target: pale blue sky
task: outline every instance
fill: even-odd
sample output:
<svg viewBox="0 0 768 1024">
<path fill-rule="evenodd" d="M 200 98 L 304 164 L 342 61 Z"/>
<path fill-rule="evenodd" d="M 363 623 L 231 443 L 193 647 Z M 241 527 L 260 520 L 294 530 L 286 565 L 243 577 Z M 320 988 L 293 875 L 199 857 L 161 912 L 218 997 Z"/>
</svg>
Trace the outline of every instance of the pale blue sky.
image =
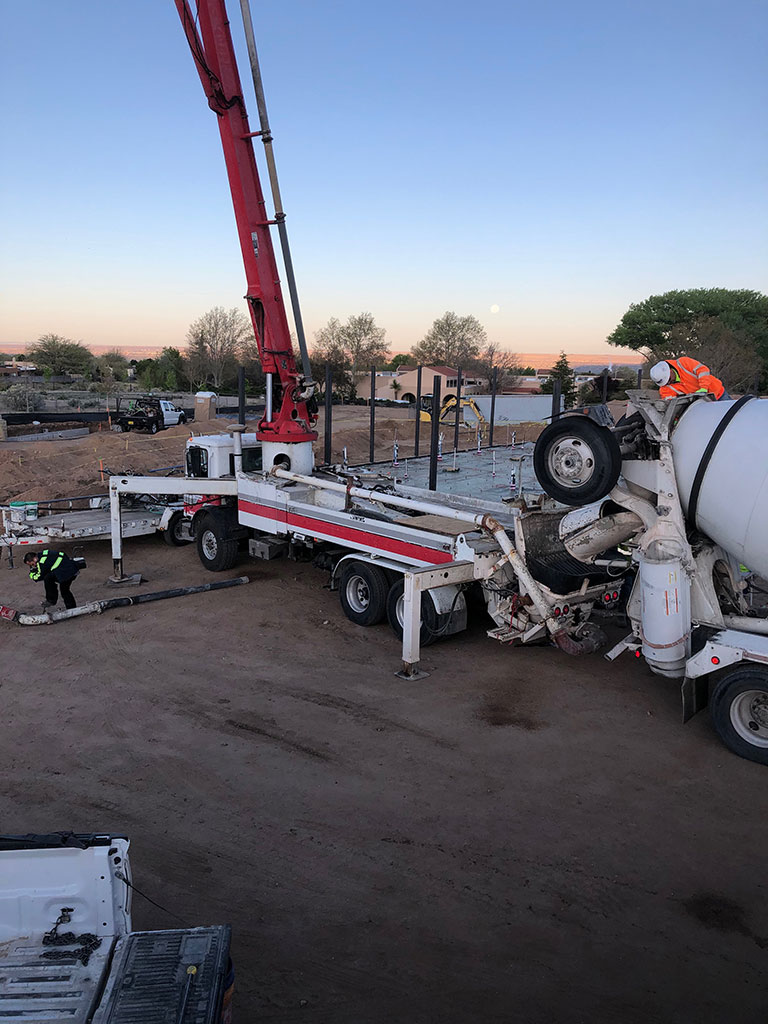
<svg viewBox="0 0 768 1024">
<path fill-rule="evenodd" d="M 765 290 L 767 258 L 766 143 L 768 9 L 762 0 L 514 3 L 494 0 L 363 3 L 348 0 L 251 1 L 304 315 L 309 335 L 329 319 L 369 310 L 386 330 L 393 350 L 407 350 L 446 309 L 479 317 L 495 342 L 516 351 L 598 351 L 630 302 L 673 288 L 717 286 Z M 190 322 L 213 305 L 243 305 L 244 279 L 215 119 L 207 106 L 172 0 L 0 1 L 5 47 L 2 65 L 2 312 L 0 347 L 53 331 L 94 344 L 180 344 Z M 239 2 L 228 0 L 235 38 L 242 54 Z M 244 59 L 241 66 L 253 128 L 257 119 Z"/>
</svg>

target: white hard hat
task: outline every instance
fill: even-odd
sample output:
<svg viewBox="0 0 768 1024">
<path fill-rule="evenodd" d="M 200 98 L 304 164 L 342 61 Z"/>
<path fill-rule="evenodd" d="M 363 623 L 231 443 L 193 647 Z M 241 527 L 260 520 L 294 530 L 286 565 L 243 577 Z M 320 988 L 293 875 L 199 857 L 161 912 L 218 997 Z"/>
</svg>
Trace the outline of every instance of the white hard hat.
<svg viewBox="0 0 768 1024">
<path fill-rule="evenodd" d="M 661 387 L 665 385 L 669 382 L 671 375 L 671 369 L 668 361 L 659 361 L 650 369 L 650 377 L 657 386 Z"/>
</svg>

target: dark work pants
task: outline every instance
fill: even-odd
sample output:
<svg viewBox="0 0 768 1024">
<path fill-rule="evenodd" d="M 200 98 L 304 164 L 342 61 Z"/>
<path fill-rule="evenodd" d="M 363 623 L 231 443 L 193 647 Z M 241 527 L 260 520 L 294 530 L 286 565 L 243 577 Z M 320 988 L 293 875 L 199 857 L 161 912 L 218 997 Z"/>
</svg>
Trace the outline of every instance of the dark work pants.
<svg viewBox="0 0 768 1024">
<path fill-rule="evenodd" d="M 58 603 L 58 589 L 61 588 L 61 594 L 65 607 L 69 609 L 76 607 L 77 603 L 70 589 L 74 579 L 62 581 L 57 585 L 57 581 L 52 575 L 48 575 L 44 580 L 46 599 L 52 606 Z"/>
</svg>

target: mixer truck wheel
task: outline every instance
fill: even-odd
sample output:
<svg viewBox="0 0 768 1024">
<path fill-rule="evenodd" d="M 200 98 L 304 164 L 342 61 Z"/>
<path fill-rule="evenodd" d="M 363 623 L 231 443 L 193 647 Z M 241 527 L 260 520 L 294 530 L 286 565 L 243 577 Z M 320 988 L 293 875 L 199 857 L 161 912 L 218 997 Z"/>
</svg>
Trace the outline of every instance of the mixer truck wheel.
<svg viewBox="0 0 768 1024">
<path fill-rule="evenodd" d="M 386 575 L 381 568 L 358 561 L 344 563 L 340 574 L 339 591 L 341 605 L 346 617 L 355 623 L 364 626 L 371 626 L 383 622 L 387 613 L 387 597 L 389 585 Z"/>
<path fill-rule="evenodd" d="M 726 674 L 718 683 L 710 700 L 710 709 L 714 726 L 723 743 L 734 753 L 744 758 L 768 766 L 768 670 L 758 666 L 750 665 L 740 667 Z"/>
<path fill-rule="evenodd" d="M 538 438 L 534 451 L 534 468 L 538 481 L 549 496 L 567 505 L 577 507 L 589 504 L 606 496 L 616 484 L 621 470 L 621 454 L 618 442 L 610 430 L 581 415 L 566 415 L 552 422 Z"/>
</svg>

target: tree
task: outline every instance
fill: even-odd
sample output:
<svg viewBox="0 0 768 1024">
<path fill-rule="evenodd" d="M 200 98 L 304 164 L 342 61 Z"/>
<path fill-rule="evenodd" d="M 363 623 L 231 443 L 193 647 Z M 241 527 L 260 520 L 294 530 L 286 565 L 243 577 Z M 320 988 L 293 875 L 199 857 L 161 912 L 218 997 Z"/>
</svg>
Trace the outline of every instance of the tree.
<svg viewBox="0 0 768 1024">
<path fill-rule="evenodd" d="M 517 355 L 509 351 L 501 350 L 495 342 L 490 342 L 470 366 L 473 371 L 490 382 L 494 368 L 497 372 L 497 383 L 499 387 L 503 383 L 512 384 L 522 375 Z"/>
<path fill-rule="evenodd" d="M 607 340 L 610 344 L 632 348 L 655 360 L 672 355 L 690 354 L 701 358 L 697 350 L 703 323 L 709 324 L 708 339 L 711 348 L 715 347 L 714 336 L 720 329 L 713 321 L 722 325 L 721 339 L 730 350 L 736 338 L 740 346 L 751 348 L 756 370 L 768 377 L 768 296 L 755 291 L 711 288 L 707 289 L 677 290 L 653 296 L 638 304 L 632 304 Z M 732 332 L 726 338 L 725 331 Z"/>
<path fill-rule="evenodd" d="M 82 344 L 55 334 L 50 333 L 41 336 L 29 349 L 28 358 L 48 376 L 59 376 L 67 374 L 84 375 L 91 370 L 94 358 L 89 349 Z"/>
<path fill-rule="evenodd" d="M 117 349 L 113 349 L 103 355 L 98 357 L 95 361 L 95 368 L 99 378 L 103 381 L 124 381 L 127 377 L 128 360 Z"/>
<path fill-rule="evenodd" d="M 245 341 L 252 333 L 252 325 L 243 312 L 237 308 L 226 310 L 222 307 L 214 307 L 191 324 L 187 334 L 188 346 L 185 370 L 196 390 L 210 382 L 216 390 L 220 390 L 227 377 L 233 377 L 238 356 Z"/>
<path fill-rule="evenodd" d="M 477 319 L 472 315 L 460 317 L 453 312 L 446 312 L 443 316 L 435 320 L 432 326 L 422 340 L 412 348 L 411 355 L 419 365 L 445 365 L 452 368 L 467 366 L 479 356 L 481 347 L 487 343 L 487 336 L 485 330 Z"/>
<path fill-rule="evenodd" d="M 709 367 L 710 371 L 722 381 L 728 390 L 740 391 L 757 383 L 763 369 L 753 343 L 741 332 L 729 328 L 717 317 L 703 317 L 688 324 L 675 326 L 669 333 L 669 352 L 654 353 L 654 359 L 679 356 L 685 354 L 693 356 Z"/>
<path fill-rule="evenodd" d="M 570 408 L 573 404 L 576 392 L 574 373 L 569 364 L 565 353 L 562 351 L 552 370 L 549 379 L 541 385 L 541 394 L 552 394 L 555 380 L 560 380 L 564 408 Z"/>
<path fill-rule="evenodd" d="M 376 326 L 373 316 L 369 313 L 362 313 L 351 317 L 343 324 L 336 318 L 331 318 L 326 325 L 315 333 L 315 344 L 311 355 L 316 367 L 313 371 L 318 380 L 324 380 L 324 365 L 331 365 L 334 391 L 350 399 L 354 397 L 357 372 L 373 365 L 385 363 L 388 355 L 384 329 Z"/>
<path fill-rule="evenodd" d="M 394 396 L 394 399 L 397 400 L 402 389 L 402 386 L 396 379 L 392 381 L 390 386 Z"/>
</svg>

